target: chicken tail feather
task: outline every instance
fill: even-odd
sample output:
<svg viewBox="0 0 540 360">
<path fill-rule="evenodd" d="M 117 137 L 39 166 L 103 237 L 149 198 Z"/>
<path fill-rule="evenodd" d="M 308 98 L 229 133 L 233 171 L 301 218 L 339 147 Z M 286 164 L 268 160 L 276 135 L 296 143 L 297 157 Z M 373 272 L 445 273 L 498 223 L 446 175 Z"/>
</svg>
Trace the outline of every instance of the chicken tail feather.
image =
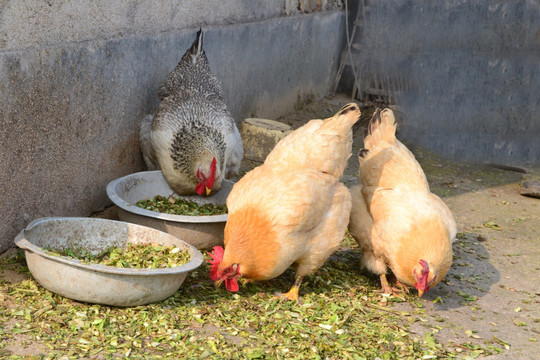
<svg viewBox="0 0 540 360">
<path fill-rule="evenodd" d="M 377 108 L 367 126 L 365 133 L 364 144 L 367 149 L 380 141 L 392 142 L 396 140 L 395 134 L 396 132 L 396 124 L 394 115 L 392 110 L 387 108 L 381 111 L 381 109 Z"/>
<path fill-rule="evenodd" d="M 352 127 L 360 118 L 361 113 L 358 105 L 354 103 L 349 103 L 344 106 L 330 119 L 334 120 L 335 119 L 339 119 L 339 123 L 342 123 L 348 128 Z"/>
<path fill-rule="evenodd" d="M 361 148 L 358 153 L 358 157 L 363 158 L 365 158 L 369 151 L 368 149 L 362 148 Z"/>
<path fill-rule="evenodd" d="M 187 53 L 191 54 L 191 59 L 193 63 L 196 63 L 198 58 L 202 52 L 203 50 L 203 37 L 202 28 L 198 30 L 196 39 L 190 48 Z"/>
</svg>

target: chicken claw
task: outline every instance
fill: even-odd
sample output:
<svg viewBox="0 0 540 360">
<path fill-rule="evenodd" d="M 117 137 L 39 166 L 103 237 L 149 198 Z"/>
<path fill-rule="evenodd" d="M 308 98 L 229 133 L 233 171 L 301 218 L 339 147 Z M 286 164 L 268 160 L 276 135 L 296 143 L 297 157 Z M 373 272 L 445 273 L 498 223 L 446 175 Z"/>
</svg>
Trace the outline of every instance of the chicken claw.
<svg viewBox="0 0 540 360">
<path fill-rule="evenodd" d="M 381 292 L 385 294 L 393 294 L 393 288 L 390 286 L 385 274 L 381 274 L 380 276 L 381 288 Z"/>
<path fill-rule="evenodd" d="M 386 277 L 386 274 L 384 274 L 380 275 L 381 288 L 380 292 L 384 294 L 388 294 L 399 298 L 405 300 L 402 298 L 396 294 L 409 293 L 409 288 L 405 285 L 396 280 L 395 283 L 395 287 L 390 285 Z"/>
<path fill-rule="evenodd" d="M 395 287 L 393 287 L 393 290 L 401 293 L 406 293 L 407 295 L 410 291 L 408 286 L 402 283 L 397 280 L 395 282 Z"/>
<path fill-rule="evenodd" d="M 298 276 L 295 281 L 295 282 L 291 288 L 287 293 L 283 293 L 275 296 L 273 297 L 282 300 L 288 300 L 295 301 L 300 304 L 299 293 L 299 288 L 302 282 L 303 278 L 304 277 Z"/>
</svg>

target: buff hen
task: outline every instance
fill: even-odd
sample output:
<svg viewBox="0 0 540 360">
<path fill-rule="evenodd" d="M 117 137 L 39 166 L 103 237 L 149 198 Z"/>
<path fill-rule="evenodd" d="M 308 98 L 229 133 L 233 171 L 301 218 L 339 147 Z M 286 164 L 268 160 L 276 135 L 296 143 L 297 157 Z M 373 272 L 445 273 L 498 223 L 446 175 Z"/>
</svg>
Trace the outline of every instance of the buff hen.
<svg viewBox="0 0 540 360">
<path fill-rule="evenodd" d="M 359 174 L 359 184 L 351 189 L 352 203 L 349 230 L 362 249 L 362 262 L 366 268 L 380 277 L 383 292 L 392 293 L 394 289 L 389 285 L 386 275 L 389 268 L 397 279 L 399 288 L 406 290 L 414 285 L 420 296 L 441 281 L 448 271 L 452 263 L 452 243 L 456 235 L 456 225 L 451 212 L 444 202 L 437 196 L 431 193 L 425 174 L 412 153 L 395 137 L 396 125 L 393 112 L 389 109 L 381 110 L 377 109 L 369 123 L 364 141 L 364 147 L 359 154 L 360 167 Z"/>
<path fill-rule="evenodd" d="M 352 139 L 352 127 L 361 114 L 358 105 L 350 103 L 331 118 L 323 120 L 312 120 L 280 141 L 267 157 L 263 164 L 249 172 L 235 184 L 227 200 L 229 214 L 225 229 L 224 248 L 215 247 L 212 255 L 210 276 L 218 285 L 224 282 L 229 291 L 238 291 L 237 278 L 248 281 L 272 279 L 280 275 L 294 263 L 296 268 L 296 280 L 288 293 L 281 295 L 282 299 L 299 300 L 298 292 L 303 278 L 316 272 L 340 245 L 347 227 L 351 205 L 350 192 L 339 180 L 351 155 Z"/>
<path fill-rule="evenodd" d="M 211 71 L 203 46 L 203 33 L 199 30 L 196 40 L 183 56 L 177 66 L 165 79 L 158 89 L 158 96 L 161 101 L 159 107 L 154 116 L 146 116 L 141 123 L 139 135 L 140 144 L 144 159 L 149 169 L 160 169 L 169 185 L 177 194 L 184 195 L 196 194 L 203 195 L 220 189 L 223 178 L 232 176 L 238 173 L 244 153 L 242 141 L 236 124 L 223 100 L 223 94 L 220 82 Z"/>
</svg>

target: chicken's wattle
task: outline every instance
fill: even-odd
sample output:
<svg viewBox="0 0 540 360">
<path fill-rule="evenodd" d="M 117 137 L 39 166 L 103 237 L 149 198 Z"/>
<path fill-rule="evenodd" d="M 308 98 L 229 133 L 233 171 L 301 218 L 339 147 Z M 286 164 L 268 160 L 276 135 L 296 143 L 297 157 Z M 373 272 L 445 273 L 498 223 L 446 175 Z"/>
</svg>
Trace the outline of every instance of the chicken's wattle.
<svg viewBox="0 0 540 360">
<path fill-rule="evenodd" d="M 210 265 L 210 277 L 212 281 L 224 280 L 225 286 L 228 291 L 235 292 L 239 290 L 239 286 L 236 278 L 227 278 L 223 279 L 220 275 L 218 269 L 219 265 L 223 259 L 224 251 L 223 247 L 219 246 L 215 246 L 210 254 L 211 260 L 207 260 Z"/>
<path fill-rule="evenodd" d="M 226 289 L 231 292 L 236 292 L 239 290 L 239 286 L 237 281 L 236 278 L 228 278 L 224 280 L 226 288 Z"/>
</svg>

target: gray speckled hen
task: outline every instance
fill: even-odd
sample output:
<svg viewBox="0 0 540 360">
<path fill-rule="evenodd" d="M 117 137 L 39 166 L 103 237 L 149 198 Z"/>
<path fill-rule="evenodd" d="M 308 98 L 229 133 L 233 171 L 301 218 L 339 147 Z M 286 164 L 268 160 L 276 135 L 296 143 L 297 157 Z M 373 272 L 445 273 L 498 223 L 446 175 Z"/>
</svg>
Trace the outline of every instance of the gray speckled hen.
<svg viewBox="0 0 540 360">
<path fill-rule="evenodd" d="M 211 72 L 207 58 L 203 49 L 203 33 L 199 30 L 196 40 L 183 56 L 177 66 L 165 79 L 158 89 L 158 97 L 162 101 L 154 117 L 147 115 L 140 125 L 140 142 L 144 159 L 150 169 L 160 168 L 169 185 L 177 194 L 184 195 L 194 194 L 207 195 L 212 191 L 218 191 L 224 178 L 238 173 L 244 152 L 240 133 L 223 100 L 223 94 L 219 80 Z"/>
</svg>

